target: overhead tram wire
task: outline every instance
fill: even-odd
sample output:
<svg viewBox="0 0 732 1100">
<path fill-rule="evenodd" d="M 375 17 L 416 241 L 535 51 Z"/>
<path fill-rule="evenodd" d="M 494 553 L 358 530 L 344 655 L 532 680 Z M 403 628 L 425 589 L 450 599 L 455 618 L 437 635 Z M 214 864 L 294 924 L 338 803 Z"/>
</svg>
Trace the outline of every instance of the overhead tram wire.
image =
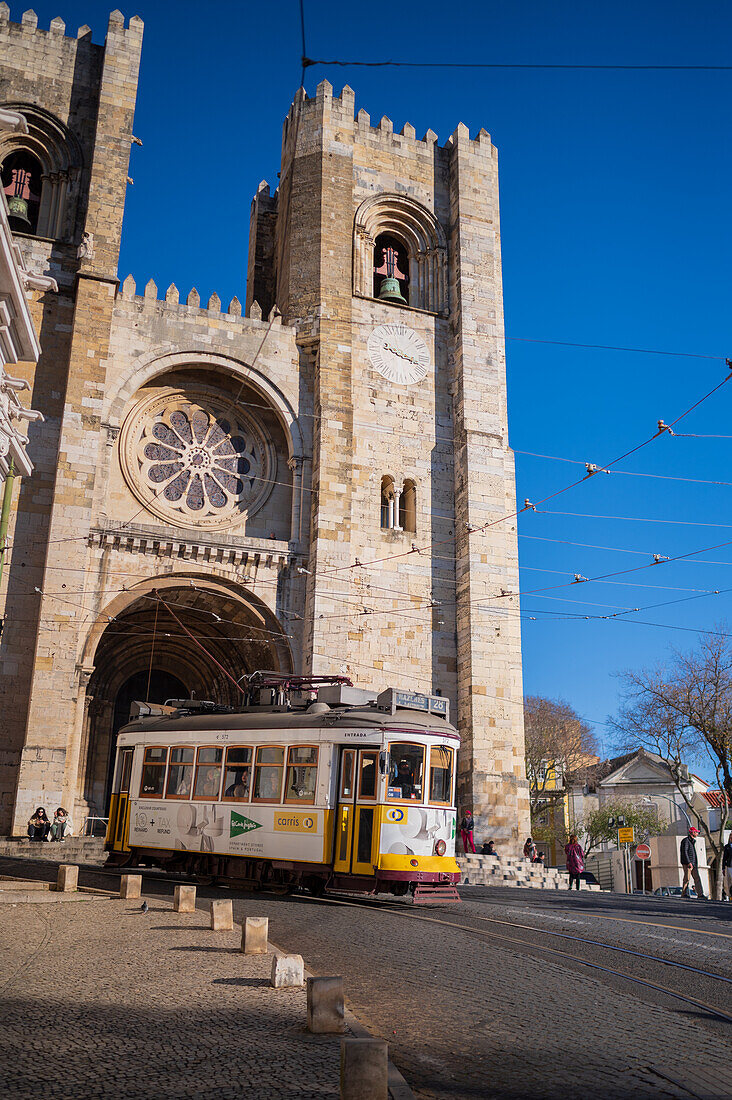
<svg viewBox="0 0 732 1100">
<path fill-rule="evenodd" d="M 732 361 L 726 360 L 727 366 L 731 368 L 726 377 L 667 425 L 662 420 L 658 420 L 658 428 L 654 434 L 609 462 L 601 466 L 596 466 L 583 477 L 578 479 L 533 503 L 527 499 L 523 507 L 496 519 L 475 527 L 471 533 L 481 533 L 499 523 L 515 518 L 520 514 L 529 510 L 537 510 L 538 505 L 543 504 L 574 488 L 642 449 L 661 436 L 730 381 L 732 377 Z M 432 549 L 434 546 L 453 543 L 455 538 L 435 540 L 420 548 L 413 545 L 411 550 L 378 558 L 365 562 L 356 561 L 346 566 L 338 566 L 323 570 L 321 575 L 325 576 L 359 567 L 365 568 L 383 561 L 400 559 L 411 554 Z"/>
<path fill-rule="evenodd" d="M 713 356 L 696 353 L 663 351 L 658 349 L 648 349 L 620 346 L 584 344 L 567 341 L 553 341 L 536 338 L 528 338 L 506 336 L 505 340 L 510 340 L 543 344 L 554 344 L 582 348 L 608 350 L 656 355 L 667 355 L 714 360 L 725 362 L 732 368 L 732 361 L 724 356 Z M 87 539 L 89 535 L 81 535 L 48 540 L 47 546 Z M 714 436 L 679 433 L 673 433 L 681 438 L 710 438 L 731 439 L 732 436 Z M 118 531 L 131 524 L 147 507 L 143 505 L 117 529 Z M 298 419 L 305 418 L 315 420 L 323 419 L 323 414 L 298 411 Z M 271 406 L 252 402 L 247 402 L 245 407 L 249 409 L 258 409 L 264 411 L 271 412 Z M 262 342 L 255 354 L 255 363 L 261 351 L 264 343 L 276 319 L 276 315 L 271 320 Z M 444 442 L 454 448 L 454 439 L 450 437 L 432 437 L 438 442 Z M 7 541 L 6 546 L 6 551 L 12 548 L 15 542 Z M 289 488 L 291 483 L 281 482 L 273 482 L 273 484 L 282 485 Z M 166 488 L 164 484 L 156 493 L 154 499 Z M 311 488 L 303 487 L 304 492 L 316 492 Z M 396 429 L 388 429 L 392 434 L 396 434 Z M 401 429 L 398 433 L 403 436 Z M 296 124 L 299 125 L 299 116 Z"/>
<path fill-rule="evenodd" d="M 387 59 L 382 60 L 332 59 L 313 59 L 303 56 L 303 66 L 344 67 L 400 68 L 490 70 L 569 70 L 628 71 L 656 71 L 721 72 L 732 71 L 732 65 L 631 64 L 614 63 L 608 64 L 582 63 L 537 63 L 414 61 Z"/>
</svg>

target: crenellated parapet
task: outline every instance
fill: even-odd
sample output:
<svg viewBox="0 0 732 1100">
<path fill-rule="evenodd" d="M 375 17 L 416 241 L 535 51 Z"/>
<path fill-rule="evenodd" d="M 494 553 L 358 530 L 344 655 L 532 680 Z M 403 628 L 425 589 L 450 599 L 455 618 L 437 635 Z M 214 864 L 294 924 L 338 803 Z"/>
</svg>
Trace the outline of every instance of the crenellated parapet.
<svg viewBox="0 0 732 1100">
<path fill-rule="evenodd" d="M 250 305 L 248 315 L 244 315 L 240 299 L 236 296 L 231 298 L 225 311 L 222 307 L 222 299 L 215 291 L 211 294 L 206 305 L 202 306 L 200 295 L 195 287 L 190 290 L 184 302 L 180 301 L 180 293 L 175 284 L 171 284 L 161 296 L 154 280 L 150 279 L 145 286 L 142 295 L 137 294 L 136 282 L 131 273 L 120 285 L 117 295 L 118 299 L 136 303 L 142 311 L 159 310 L 163 309 L 182 316 L 206 315 L 206 318 L 226 321 L 247 327 L 260 326 L 265 329 L 282 326 L 282 317 L 276 305 L 271 307 L 264 319 L 262 308 L 255 299 Z"/>
<path fill-rule="evenodd" d="M 55 39 L 65 38 L 70 42 L 85 40 L 100 49 L 104 46 L 91 42 L 91 29 L 86 23 L 77 28 L 75 34 L 66 35 L 66 23 L 61 17 L 51 19 L 48 30 L 38 27 L 38 17 L 35 11 L 30 9 L 23 12 L 20 23 L 11 22 L 9 5 L 3 1 L 0 5 L 0 34 L 14 34 L 27 37 L 34 36 Z M 121 11 L 115 9 L 109 16 L 108 29 L 116 34 L 124 34 L 133 39 L 141 39 L 144 27 L 143 21 L 137 16 L 132 16 L 127 24 Z"/>
<path fill-rule="evenodd" d="M 340 121 L 349 121 L 354 126 L 354 138 L 359 142 L 382 146 L 394 150 L 432 157 L 436 154 L 447 156 L 454 146 L 469 143 L 475 152 L 485 155 L 495 156 L 496 152 L 488 132 L 482 127 L 472 139 L 467 125 L 460 123 L 444 144 L 440 147 L 438 135 L 429 128 L 421 139 L 417 138 L 414 126 L 406 121 L 400 131 L 395 134 L 393 121 L 387 116 L 383 116 L 376 124 L 372 124 L 371 115 L 362 108 L 355 114 L 355 92 L 346 84 L 339 95 L 334 94 L 332 85 L 326 78 L 317 87 L 315 96 L 309 98 L 302 87 L 298 90 L 283 125 L 283 153 L 291 150 L 298 114 L 302 124 L 309 115 L 324 114 L 333 116 Z"/>
</svg>

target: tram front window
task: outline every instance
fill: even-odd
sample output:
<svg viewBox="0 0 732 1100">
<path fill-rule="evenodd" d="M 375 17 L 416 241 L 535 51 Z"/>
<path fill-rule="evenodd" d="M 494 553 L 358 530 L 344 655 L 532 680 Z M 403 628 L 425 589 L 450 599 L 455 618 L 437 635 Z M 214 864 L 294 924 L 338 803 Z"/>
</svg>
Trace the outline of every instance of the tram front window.
<svg viewBox="0 0 732 1100">
<path fill-rule="evenodd" d="M 388 798 L 393 799 L 423 800 L 424 746 L 406 743 L 395 743 L 390 746 L 390 763 L 388 793 Z"/>
<path fill-rule="evenodd" d="M 429 796 L 430 802 L 436 802 L 444 804 L 449 804 L 451 800 L 452 767 L 452 750 L 442 746 L 432 746 L 430 754 L 430 785 Z"/>
</svg>

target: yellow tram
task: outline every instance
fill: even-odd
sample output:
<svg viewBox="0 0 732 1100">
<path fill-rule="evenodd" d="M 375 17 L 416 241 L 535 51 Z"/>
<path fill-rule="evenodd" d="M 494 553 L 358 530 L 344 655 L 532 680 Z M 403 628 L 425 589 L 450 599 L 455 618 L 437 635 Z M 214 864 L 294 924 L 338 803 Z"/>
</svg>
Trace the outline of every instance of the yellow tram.
<svg viewBox="0 0 732 1100">
<path fill-rule="evenodd" d="M 412 889 L 455 885 L 461 876 L 455 858 L 455 781 L 459 735 L 450 722 L 446 698 L 389 689 L 376 696 L 333 678 L 317 683 L 313 678 L 276 676 L 258 673 L 249 678 L 249 704 L 237 712 L 196 701 L 180 701 L 170 713 L 134 720 L 120 731 L 106 844 L 110 864 L 154 864 L 171 870 L 260 884 L 304 885 L 317 893 L 329 888 L 403 895 Z"/>
</svg>

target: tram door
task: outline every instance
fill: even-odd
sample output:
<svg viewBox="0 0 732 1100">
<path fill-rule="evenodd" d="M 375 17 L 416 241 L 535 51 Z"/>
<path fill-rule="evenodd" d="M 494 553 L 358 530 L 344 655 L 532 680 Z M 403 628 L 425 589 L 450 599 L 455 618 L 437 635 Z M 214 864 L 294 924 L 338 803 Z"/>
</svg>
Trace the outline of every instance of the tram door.
<svg viewBox="0 0 732 1100">
<path fill-rule="evenodd" d="M 117 791 L 112 795 L 110 810 L 109 830 L 108 835 L 112 842 L 112 850 L 117 851 L 127 850 L 127 825 L 129 813 L 129 793 L 134 749 L 123 749 L 120 754 Z"/>
<path fill-rule="evenodd" d="M 341 754 L 334 868 L 335 872 L 372 875 L 374 871 L 373 850 L 375 835 L 376 806 L 379 750 L 343 748 Z"/>
</svg>

